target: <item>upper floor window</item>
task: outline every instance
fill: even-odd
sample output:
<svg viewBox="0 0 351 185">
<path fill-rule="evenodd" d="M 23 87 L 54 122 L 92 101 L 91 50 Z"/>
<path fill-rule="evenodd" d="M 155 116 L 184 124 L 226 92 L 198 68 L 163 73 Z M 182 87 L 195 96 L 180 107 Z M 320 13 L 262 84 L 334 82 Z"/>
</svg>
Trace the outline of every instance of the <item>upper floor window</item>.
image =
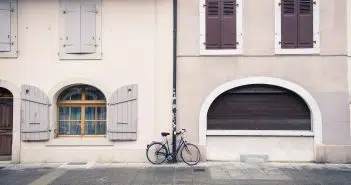
<svg viewBox="0 0 351 185">
<path fill-rule="evenodd" d="M 60 0 L 61 14 L 61 19 L 60 58 L 63 59 L 100 59 L 101 55 L 101 0 Z"/>
<path fill-rule="evenodd" d="M 101 91 L 91 86 L 81 85 L 83 86 L 75 86 L 68 89 L 61 93 L 58 99 L 59 127 L 59 135 L 106 135 L 106 101 L 105 97 Z"/>
<path fill-rule="evenodd" d="M 276 52 L 279 54 L 308 54 L 319 53 L 319 15 L 318 0 L 276 0 L 277 5 L 276 10 Z"/>
<path fill-rule="evenodd" d="M 242 42 L 242 33 L 241 35 L 242 27 L 242 9 L 241 0 L 203 0 L 200 4 L 200 24 L 200 54 L 205 55 L 230 55 L 240 53 Z"/>
<path fill-rule="evenodd" d="M 17 0 L 1 0 L 0 3 L 0 26 L 1 24 L 0 31 L 0 57 L 17 57 L 17 4 Z"/>
</svg>

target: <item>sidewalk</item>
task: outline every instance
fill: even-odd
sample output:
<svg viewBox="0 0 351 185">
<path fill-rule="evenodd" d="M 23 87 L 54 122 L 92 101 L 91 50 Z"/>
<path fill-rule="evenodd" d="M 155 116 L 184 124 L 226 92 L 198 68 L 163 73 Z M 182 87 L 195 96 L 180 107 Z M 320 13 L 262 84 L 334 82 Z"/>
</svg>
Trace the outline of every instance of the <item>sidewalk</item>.
<svg viewBox="0 0 351 185">
<path fill-rule="evenodd" d="M 263 185 L 279 184 L 288 185 L 310 185 L 314 184 L 333 185 L 351 185 L 351 165 L 318 164 L 292 163 L 246 163 L 224 162 L 205 162 L 193 167 L 190 167 L 183 163 L 172 164 L 154 165 L 147 163 L 90 163 L 84 164 L 80 163 L 62 164 L 0 164 L 0 185 L 7 185 L 28 184 L 33 185 L 40 184 L 63 185 L 65 184 L 70 185 L 72 184 L 77 185 L 83 184 L 92 185 L 103 185 L 146 184 L 199 184 L 207 185 L 224 184 Z"/>
</svg>

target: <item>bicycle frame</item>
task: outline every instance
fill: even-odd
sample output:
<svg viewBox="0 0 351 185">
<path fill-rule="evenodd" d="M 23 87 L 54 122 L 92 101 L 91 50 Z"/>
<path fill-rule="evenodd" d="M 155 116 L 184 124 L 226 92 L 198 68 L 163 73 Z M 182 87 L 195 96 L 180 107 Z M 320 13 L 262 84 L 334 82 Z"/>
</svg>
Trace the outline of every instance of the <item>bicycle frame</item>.
<svg viewBox="0 0 351 185">
<path fill-rule="evenodd" d="M 166 138 L 166 142 L 161 145 L 164 146 L 166 149 L 167 150 L 165 154 L 162 152 L 157 151 L 157 153 L 160 153 L 166 156 L 167 159 L 170 160 L 169 157 L 169 156 L 173 157 L 171 159 L 172 159 L 176 158 L 176 157 L 178 154 L 183 145 L 186 146 L 186 141 L 184 141 L 184 139 L 181 135 L 181 139 L 175 153 L 173 152 L 174 153 L 170 153 L 170 149 L 168 140 Z"/>
</svg>

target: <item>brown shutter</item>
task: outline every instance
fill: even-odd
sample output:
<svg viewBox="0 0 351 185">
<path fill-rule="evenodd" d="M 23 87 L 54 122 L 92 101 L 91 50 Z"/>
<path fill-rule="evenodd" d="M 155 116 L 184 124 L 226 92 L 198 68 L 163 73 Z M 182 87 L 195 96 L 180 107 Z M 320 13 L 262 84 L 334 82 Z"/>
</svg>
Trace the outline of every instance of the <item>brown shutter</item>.
<svg viewBox="0 0 351 185">
<path fill-rule="evenodd" d="M 236 47 L 236 0 L 222 0 L 221 5 L 221 22 L 221 48 L 235 49 Z"/>
<path fill-rule="evenodd" d="M 219 49 L 221 46 L 221 30 L 220 7 L 220 0 L 207 0 L 206 7 L 206 48 L 209 49 Z"/>
<path fill-rule="evenodd" d="M 282 0 L 281 3 L 281 44 L 282 48 L 297 48 L 298 44 L 297 43 L 298 29 L 297 8 L 297 4 L 298 0 Z"/>
<path fill-rule="evenodd" d="M 299 0 L 299 10 L 298 19 L 299 23 L 298 26 L 298 48 L 313 48 L 313 0 Z"/>
</svg>

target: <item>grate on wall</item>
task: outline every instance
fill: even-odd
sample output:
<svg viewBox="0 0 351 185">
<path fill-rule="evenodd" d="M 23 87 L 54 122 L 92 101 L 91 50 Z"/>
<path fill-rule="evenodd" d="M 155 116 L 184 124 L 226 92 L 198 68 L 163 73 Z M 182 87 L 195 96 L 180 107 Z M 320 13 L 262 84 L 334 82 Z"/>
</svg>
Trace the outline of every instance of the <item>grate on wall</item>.
<svg viewBox="0 0 351 185">
<path fill-rule="evenodd" d="M 68 165 L 85 165 L 88 163 L 84 162 L 72 162 L 68 163 Z"/>
<path fill-rule="evenodd" d="M 197 168 L 193 169 L 193 172 L 205 172 L 207 170 L 204 168 Z"/>
</svg>

